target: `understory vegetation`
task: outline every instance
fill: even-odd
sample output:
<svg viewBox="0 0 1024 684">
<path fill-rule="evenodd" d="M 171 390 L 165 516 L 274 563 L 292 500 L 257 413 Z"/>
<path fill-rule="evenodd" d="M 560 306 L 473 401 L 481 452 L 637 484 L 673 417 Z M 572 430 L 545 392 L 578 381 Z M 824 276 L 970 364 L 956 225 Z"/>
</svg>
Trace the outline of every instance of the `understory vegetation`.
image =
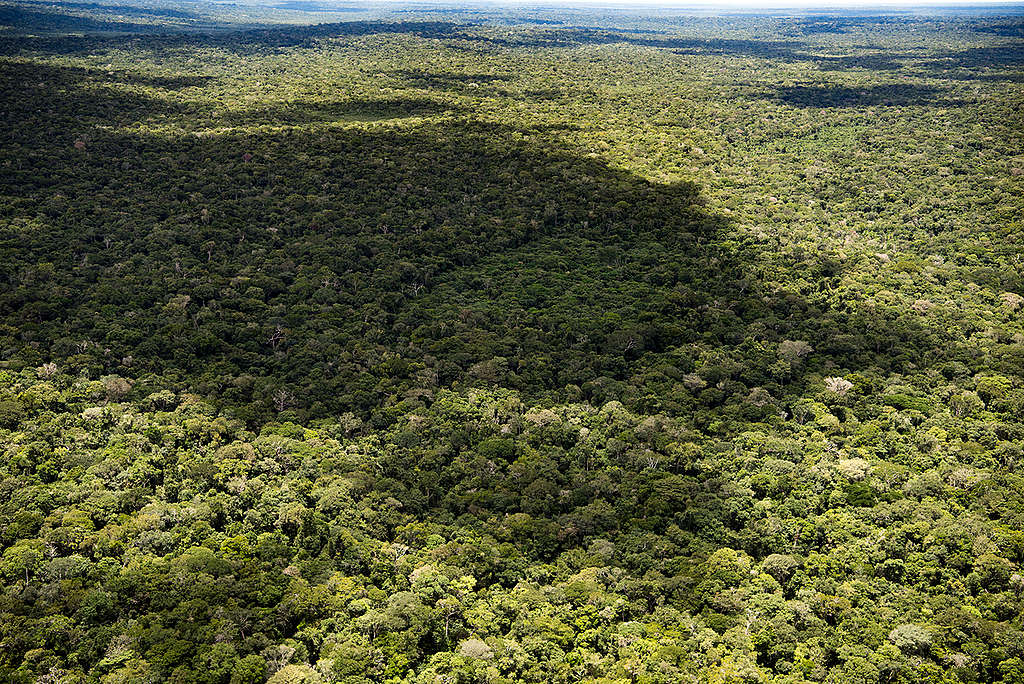
<svg viewBox="0 0 1024 684">
<path fill-rule="evenodd" d="M 669 11 L 438 9 L 321 4 L 40 3 L 0 3 L 0 483 L 0 680 L 14 682 L 275 684 L 537 682 L 1024 682 L 1024 20 L 1013 16 L 836 15 L 695 17 Z"/>
</svg>

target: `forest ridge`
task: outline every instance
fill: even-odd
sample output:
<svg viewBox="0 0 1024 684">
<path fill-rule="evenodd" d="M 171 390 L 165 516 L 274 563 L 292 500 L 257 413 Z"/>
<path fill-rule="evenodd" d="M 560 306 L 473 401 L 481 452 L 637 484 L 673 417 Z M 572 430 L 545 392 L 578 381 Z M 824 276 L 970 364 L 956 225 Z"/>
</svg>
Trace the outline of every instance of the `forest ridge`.
<svg viewBox="0 0 1024 684">
<path fill-rule="evenodd" d="M 0 13 L 0 569 L 0 680 L 11 682 L 277 684 L 592 682 L 1024 682 L 1024 19 L 1018 9 L 698 15 L 677 10 L 404 6 L 345 3 L 1 2 Z"/>
</svg>

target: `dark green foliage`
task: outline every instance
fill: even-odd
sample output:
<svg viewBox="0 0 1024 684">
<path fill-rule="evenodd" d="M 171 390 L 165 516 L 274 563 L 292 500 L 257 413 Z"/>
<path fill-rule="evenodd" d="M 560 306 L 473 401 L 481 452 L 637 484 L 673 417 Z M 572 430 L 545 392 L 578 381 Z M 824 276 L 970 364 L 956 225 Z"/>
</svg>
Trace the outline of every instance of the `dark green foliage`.
<svg viewBox="0 0 1024 684">
<path fill-rule="evenodd" d="M 838 16 L 701 18 L 592 10 L 421 10 L 288 2 L 273 8 L 227 3 L 121 5 L 25 2 L 0 5 L 0 113 L 6 133 L 0 185 L 0 681 L 250 683 L 1020 681 L 1024 668 L 1024 451 L 1024 243 L 1024 107 L 1020 20 L 1013 17 Z"/>
</svg>

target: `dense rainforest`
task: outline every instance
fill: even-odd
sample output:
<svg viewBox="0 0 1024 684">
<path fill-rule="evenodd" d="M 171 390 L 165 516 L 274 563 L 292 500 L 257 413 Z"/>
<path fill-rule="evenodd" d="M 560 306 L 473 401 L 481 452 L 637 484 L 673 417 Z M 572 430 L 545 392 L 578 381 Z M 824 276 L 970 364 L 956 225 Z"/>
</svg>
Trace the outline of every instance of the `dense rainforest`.
<svg viewBox="0 0 1024 684">
<path fill-rule="evenodd" d="M 671 10 L 555 9 L 312 2 L 249 3 L 0 0 L 0 680 L 13 683 L 412 684 L 767 682 L 1024 682 L 1024 17 L 1019 9 L 702 15 Z"/>
</svg>

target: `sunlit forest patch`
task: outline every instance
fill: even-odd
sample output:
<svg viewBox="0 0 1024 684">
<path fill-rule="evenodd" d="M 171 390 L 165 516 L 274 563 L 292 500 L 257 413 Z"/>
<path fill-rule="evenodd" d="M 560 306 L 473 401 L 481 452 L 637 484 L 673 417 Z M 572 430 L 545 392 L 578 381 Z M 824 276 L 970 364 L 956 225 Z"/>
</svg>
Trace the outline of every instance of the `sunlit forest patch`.
<svg viewBox="0 0 1024 684">
<path fill-rule="evenodd" d="M 883 682 L 1024 682 L 1024 260 L 1024 22 L 1014 9 L 702 15 L 676 10 L 453 8 L 296 1 L 270 3 L 42 2 L 0 2 L 0 582 L 0 680 L 15 682 Z"/>
</svg>

